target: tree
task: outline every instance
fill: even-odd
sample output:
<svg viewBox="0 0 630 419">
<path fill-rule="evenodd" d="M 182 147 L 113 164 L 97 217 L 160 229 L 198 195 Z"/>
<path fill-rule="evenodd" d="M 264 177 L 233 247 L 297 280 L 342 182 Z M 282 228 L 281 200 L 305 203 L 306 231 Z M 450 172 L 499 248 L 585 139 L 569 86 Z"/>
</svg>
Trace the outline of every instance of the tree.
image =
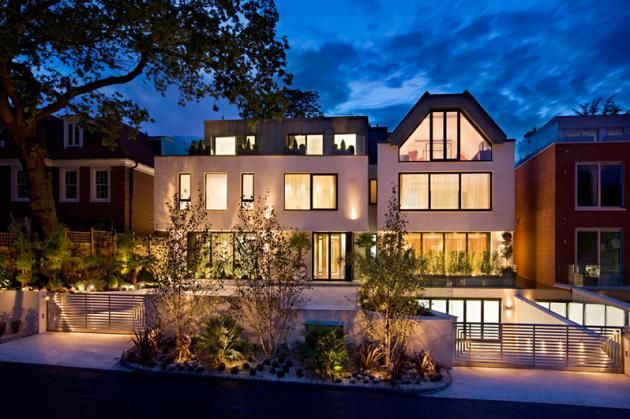
<svg viewBox="0 0 630 419">
<path fill-rule="evenodd" d="M 285 89 L 284 93 L 287 102 L 284 117 L 289 118 L 311 118 L 322 117 L 323 115 L 320 108 L 319 101 L 319 93 L 312 91 L 303 91 L 296 89 Z"/>
<path fill-rule="evenodd" d="M 209 309 L 208 299 L 216 294 L 220 286 L 216 280 L 204 279 L 200 273 L 208 272 L 210 257 L 207 244 L 208 228 L 205 223 L 206 215 L 203 197 L 200 190 L 197 201 L 188 208 L 181 208 L 176 194 L 171 202 L 167 203 L 169 212 L 169 221 L 162 247 L 164 254 L 155 258 L 154 265 L 157 286 L 149 297 L 156 327 L 160 329 L 166 337 L 171 337 L 175 340 L 176 362 L 186 362 L 191 356 L 190 347 L 192 338 L 198 330 Z"/>
<path fill-rule="evenodd" d="M 239 223 L 232 228 L 235 233 L 235 251 L 238 261 L 240 276 L 237 276 L 235 298 L 234 302 L 237 315 L 249 331 L 252 332 L 260 349 L 267 355 L 274 355 L 279 345 L 283 343 L 296 321 L 298 310 L 304 303 L 304 292 L 308 287 L 303 277 L 299 273 L 299 266 L 303 263 L 301 251 L 290 244 L 290 239 L 278 222 L 275 210 L 268 203 L 268 197 L 258 198 L 253 210 L 249 210 L 241 207 L 239 211 Z"/>
<path fill-rule="evenodd" d="M 368 331 L 373 339 L 382 345 L 384 366 L 395 379 L 396 359 L 398 354 L 404 353 L 407 338 L 413 327 L 412 316 L 417 315 L 419 307 L 417 301 L 422 291 L 422 286 L 416 274 L 418 265 L 418 261 L 411 248 L 405 244 L 407 220 L 399 211 L 396 188 L 394 187 L 388 205 L 384 231 L 376 237 L 376 255 L 357 255 L 357 266 L 360 278 L 359 296 L 361 305 L 368 323 Z"/>
<path fill-rule="evenodd" d="M 601 96 L 589 102 L 580 103 L 574 110 L 577 115 L 587 116 L 592 115 L 617 115 L 621 113 L 622 109 L 615 99 L 615 94 L 606 97 L 605 101 Z"/>
<path fill-rule="evenodd" d="M 276 36 L 277 12 L 273 0 L 125 1 L 112 0 L 70 1 L 0 0 L 0 125 L 4 126 L 26 173 L 30 190 L 30 204 L 35 224 L 45 237 L 52 232 L 56 219 L 51 180 L 44 163 L 47 153 L 46 145 L 36 134 L 37 122 L 60 111 L 68 111 L 87 119 L 93 118 L 93 123 L 84 123 L 84 128 L 102 135 L 104 144 L 114 146 L 123 122 L 136 129 L 149 118 L 147 111 L 112 88 L 142 77 L 164 95 L 170 86 L 179 89 L 179 104 L 208 97 L 215 99 L 223 98 L 237 106 L 245 119 L 278 118 L 284 116 L 284 84 L 290 83 L 292 77 L 285 72 L 287 40 Z"/>
</svg>

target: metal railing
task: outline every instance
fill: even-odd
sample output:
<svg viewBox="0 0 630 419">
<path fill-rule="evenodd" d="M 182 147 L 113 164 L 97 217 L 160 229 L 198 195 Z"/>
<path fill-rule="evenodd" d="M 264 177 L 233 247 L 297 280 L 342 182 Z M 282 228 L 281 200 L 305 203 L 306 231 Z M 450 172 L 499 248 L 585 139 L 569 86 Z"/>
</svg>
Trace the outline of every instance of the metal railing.
<svg viewBox="0 0 630 419">
<path fill-rule="evenodd" d="M 82 332 L 115 333 L 131 333 L 135 330 L 143 330 L 145 325 L 145 295 L 133 295 L 98 293 L 75 294 L 61 293 L 50 294 L 47 304 L 47 327 L 49 331 Z"/>
<path fill-rule="evenodd" d="M 489 323 L 458 323 L 456 329 L 456 364 L 462 365 L 520 367 L 609 372 L 623 372 L 622 329 L 614 327 L 585 327 L 568 325 Z"/>
</svg>

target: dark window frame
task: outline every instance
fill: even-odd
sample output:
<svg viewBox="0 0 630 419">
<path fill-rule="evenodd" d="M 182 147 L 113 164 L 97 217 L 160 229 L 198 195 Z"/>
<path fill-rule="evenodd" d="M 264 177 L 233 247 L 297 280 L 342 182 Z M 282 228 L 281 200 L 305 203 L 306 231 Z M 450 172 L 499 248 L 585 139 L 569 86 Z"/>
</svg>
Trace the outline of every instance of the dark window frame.
<svg viewBox="0 0 630 419">
<path fill-rule="evenodd" d="M 624 190 L 625 184 L 625 166 L 623 162 L 619 161 L 604 162 L 598 161 L 589 162 L 587 161 L 580 161 L 575 164 L 574 178 L 575 184 L 574 192 L 575 194 L 574 204 L 576 210 L 616 210 L 625 208 Z M 620 166 L 620 176 L 621 180 L 620 187 L 620 206 L 606 206 L 602 205 L 602 195 L 603 191 L 602 184 L 602 168 L 605 166 Z M 580 189 L 579 182 L 579 171 L 581 166 L 597 166 L 597 190 L 596 205 L 579 205 L 579 193 Z"/>
<path fill-rule="evenodd" d="M 191 203 L 192 199 L 192 177 L 191 173 L 187 172 L 180 172 L 182 173 L 178 173 L 178 196 L 179 208 L 182 209 L 182 203 L 186 203 L 188 204 L 188 208 L 190 208 Z M 185 199 L 182 198 L 181 183 L 182 176 L 187 176 L 185 175 L 189 176 L 191 189 L 189 192 L 189 198 Z"/>
<path fill-rule="evenodd" d="M 440 211 L 453 212 L 458 211 L 462 212 L 493 211 L 493 171 L 466 171 L 464 172 L 399 172 L 398 185 L 397 191 L 398 195 L 398 207 L 400 211 L 424 211 Z M 446 209 L 431 209 L 431 174 L 458 174 L 458 208 Z M 462 174 L 488 174 L 490 178 L 489 192 L 489 208 L 462 208 L 462 184 L 461 180 Z M 428 209 L 411 209 L 401 208 L 400 204 L 401 200 L 401 180 L 403 175 L 428 175 Z"/>
<path fill-rule="evenodd" d="M 461 109 L 436 108 L 431 110 L 424 116 L 429 118 L 429 160 L 416 161 L 400 160 L 400 149 L 406 141 L 399 145 L 398 150 L 398 161 L 402 163 L 408 163 L 447 162 L 492 162 L 494 157 L 493 148 L 493 143 L 473 121 L 473 118 L 470 117 Z M 488 145 L 490 150 L 490 159 L 484 160 L 463 160 L 460 158 L 461 142 L 461 121 L 462 113 Z M 447 159 L 446 146 L 446 133 L 447 121 L 446 112 L 457 112 L 457 149 L 456 158 Z M 433 158 L 433 113 L 443 113 L 443 158 Z M 416 126 L 413 130 L 417 129 L 424 120 L 424 117 Z"/>
<path fill-rule="evenodd" d="M 285 145 L 287 148 L 290 147 L 289 139 L 293 136 L 305 136 L 305 146 L 303 155 L 308 156 L 321 156 L 325 155 L 325 135 L 322 131 L 317 133 L 287 133 L 287 139 Z M 308 146 L 308 136 L 318 136 L 320 135 L 322 136 L 322 154 L 307 154 Z M 300 153 L 295 155 L 301 155 Z M 298 148 L 299 150 L 299 145 Z"/>
<path fill-rule="evenodd" d="M 253 172 L 242 172 L 241 175 L 241 207 L 248 209 L 253 209 L 254 205 L 255 197 L 255 185 L 254 181 L 255 177 Z M 244 188 L 244 180 L 245 176 L 250 176 L 251 174 L 252 180 L 252 194 L 251 198 L 245 198 L 243 190 Z"/>
<path fill-rule="evenodd" d="M 284 179 L 283 186 L 283 207 L 284 211 L 337 211 L 339 206 L 339 198 L 338 177 L 338 173 L 317 173 L 285 172 L 283 179 Z M 301 209 L 287 209 L 286 204 L 286 175 L 309 175 L 310 190 L 309 191 L 309 208 Z M 319 208 L 313 206 L 313 176 L 334 176 L 335 180 L 335 208 Z"/>
<path fill-rule="evenodd" d="M 320 231 L 313 231 L 311 235 L 311 241 L 313 248 L 311 253 L 312 265 L 311 263 L 312 273 L 312 277 L 314 281 L 324 281 L 335 282 L 352 281 L 352 263 L 347 262 L 349 256 L 352 252 L 353 237 L 351 232 Z M 340 279 L 335 279 L 331 278 L 332 263 L 331 262 L 332 255 L 331 236 L 333 234 L 342 234 L 346 235 L 345 252 L 346 261 L 344 263 L 344 277 Z M 315 266 L 316 262 L 315 257 L 315 250 L 314 246 L 316 245 L 315 239 L 316 235 L 326 235 L 328 243 L 327 250 L 328 267 L 327 278 L 315 278 Z"/>
</svg>

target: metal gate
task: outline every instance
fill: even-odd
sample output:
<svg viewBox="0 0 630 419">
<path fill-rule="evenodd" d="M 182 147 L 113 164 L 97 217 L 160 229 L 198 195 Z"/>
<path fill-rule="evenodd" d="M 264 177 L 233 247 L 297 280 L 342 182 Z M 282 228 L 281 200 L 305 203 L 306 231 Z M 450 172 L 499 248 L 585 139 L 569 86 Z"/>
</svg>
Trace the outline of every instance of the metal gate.
<svg viewBox="0 0 630 419">
<path fill-rule="evenodd" d="M 458 323 L 456 330 L 456 364 L 464 366 L 486 366 L 535 368 L 608 372 L 623 372 L 622 329 L 613 327 L 588 327 L 564 325 L 529 324 L 518 324 Z"/>
<path fill-rule="evenodd" d="M 55 293 L 50 295 L 47 304 L 47 330 L 52 331 L 73 332 L 119 333 L 123 334 L 131 333 L 135 330 L 142 330 L 145 325 L 145 299 L 143 295 L 134 295 L 99 293 L 74 294 L 62 293 Z"/>
</svg>

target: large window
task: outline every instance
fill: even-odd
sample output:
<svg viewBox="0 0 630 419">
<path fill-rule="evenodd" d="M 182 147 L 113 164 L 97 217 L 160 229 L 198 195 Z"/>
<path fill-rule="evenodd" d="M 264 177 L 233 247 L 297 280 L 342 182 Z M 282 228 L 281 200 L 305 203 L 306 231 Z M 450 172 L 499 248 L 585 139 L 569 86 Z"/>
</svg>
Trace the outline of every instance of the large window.
<svg viewBox="0 0 630 419">
<path fill-rule="evenodd" d="M 289 152 L 298 154 L 317 155 L 323 155 L 323 134 L 293 134 L 288 136 L 287 147 Z"/>
<path fill-rule="evenodd" d="M 622 255 L 623 241 L 623 235 L 621 230 L 578 230 L 576 233 L 576 271 L 584 275 L 585 279 L 585 284 L 596 285 L 618 285 L 622 278 L 623 254 Z"/>
<path fill-rule="evenodd" d="M 577 181 L 577 207 L 623 207 L 623 167 L 621 163 L 606 164 L 590 163 L 588 164 L 578 164 L 576 173 Z"/>
<path fill-rule="evenodd" d="M 236 137 L 232 136 L 227 137 L 215 137 L 214 148 L 214 155 L 236 155 Z"/>
<path fill-rule="evenodd" d="M 60 169 L 60 202 L 78 202 L 79 198 L 79 171 L 76 169 Z"/>
<path fill-rule="evenodd" d="M 313 256 L 313 275 L 315 280 L 341 280 L 346 279 L 346 256 L 347 246 L 350 242 L 347 238 L 347 233 L 315 233 L 313 237 L 313 243 L 314 247 Z"/>
<path fill-rule="evenodd" d="M 561 316 L 569 319 L 581 325 L 592 326 L 623 327 L 630 324 L 630 320 L 622 309 L 612 306 L 594 303 L 569 302 L 563 301 L 536 301 L 537 304 Z"/>
<path fill-rule="evenodd" d="M 470 161 L 486 161 L 492 159 L 492 149 L 490 143 L 461 111 L 433 111 L 428 114 L 399 149 L 399 161 L 440 161 L 447 160 Z"/>
<path fill-rule="evenodd" d="M 378 191 L 377 180 L 375 179 L 370 179 L 369 182 L 369 205 L 373 205 L 377 204 L 377 199 Z"/>
<path fill-rule="evenodd" d="M 91 172 L 91 200 L 97 202 L 109 202 L 110 198 L 110 170 L 106 168 L 104 169 L 93 168 Z"/>
<path fill-rule="evenodd" d="M 333 146 L 335 150 L 346 151 L 351 154 L 357 154 L 356 134 L 352 133 L 353 134 L 334 134 L 334 139 Z"/>
<path fill-rule="evenodd" d="M 337 210 L 337 174 L 285 174 L 285 195 L 284 210 Z"/>
<path fill-rule="evenodd" d="M 477 275 L 481 274 L 480 266 L 484 256 L 490 254 L 490 233 L 484 232 L 456 233 L 423 233 L 409 232 L 405 239 L 408 247 L 412 249 L 417 257 L 423 257 L 427 264 L 425 268 L 428 274 L 443 274 L 448 273 L 453 275 L 470 274 Z M 466 273 L 464 263 L 469 264 L 470 271 Z"/>
<path fill-rule="evenodd" d="M 406 173 L 400 174 L 399 184 L 400 194 L 400 210 L 491 210 L 491 190 L 492 182 L 491 173 Z"/>
<path fill-rule="evenodd" d="M 179 209 L 186 209 L 190 208 L 191 202 L 191 173 L 180 173 L 179 176 L 178 194 L 179 198 Z"/>
<path fill-rule="evenodd" d="M 254 173 L 243 173 L 241 176 L 241 206 L 246 209 L 253 209 L 254 205 Z"/>
<path fill-rule="evenodd" d="M 227 173 L 205 173 L 205 192 L 206 210 L 227 210 Z"/>
</svg>

